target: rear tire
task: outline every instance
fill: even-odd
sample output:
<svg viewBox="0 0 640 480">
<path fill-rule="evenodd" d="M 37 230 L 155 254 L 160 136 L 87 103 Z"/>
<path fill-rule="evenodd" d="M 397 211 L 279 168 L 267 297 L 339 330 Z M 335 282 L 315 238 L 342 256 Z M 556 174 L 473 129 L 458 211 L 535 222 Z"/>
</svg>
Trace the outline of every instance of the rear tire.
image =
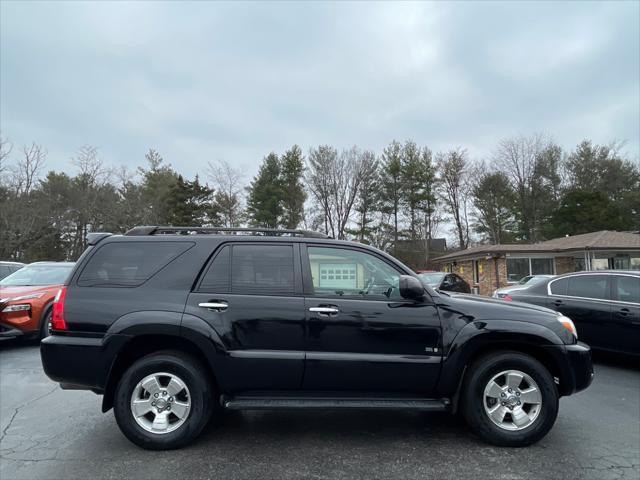
<svg viewBox="0 0 640 480">
<path fill-rule="evenodd" d="M 114 414 L 119 427 L 127 438 L 140 447 L 151 450 L 165 450 L 179 448 L 188 444 L 194 440 L 208 423 L 212 410 L 213 389 L 211 381 L 204 374 L 207 370 L 196 359 L 181 352 L 165 351 L 146 356 L 138 360 L 126 370 L 117 387 L 114 398 Z"/>
<path fill-rule="evenodd" d="M 43 340 L 43 339 L 48 337 L 49 335 L 49 325 L 51 321 L 52 317 L 52 311 L 53 310 L 49 309 L 43 318 L 39 333 L 39 340 Z"/>
<path fill-rule="evenodd" d="M 519 447 L 531 445 L 545 436 L 553 426 L 558 413 L 559 397 L 552 375 L 541 363 L 531 356 L 516 352 L 499 352 L 482 357 L 469 367 L 461 396 L 463 416 L 472 430 L 485 441 L 498 446 Z"/>
</svg>

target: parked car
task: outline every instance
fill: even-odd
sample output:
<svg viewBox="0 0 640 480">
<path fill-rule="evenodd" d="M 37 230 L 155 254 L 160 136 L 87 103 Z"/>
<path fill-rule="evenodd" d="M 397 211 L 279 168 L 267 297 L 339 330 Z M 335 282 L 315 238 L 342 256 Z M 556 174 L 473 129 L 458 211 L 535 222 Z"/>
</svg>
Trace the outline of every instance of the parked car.
<svg viewBox="0 0 640 480">
<path fill-rule="evenodd" d="M 595 349 L 609 350 L 627 354 L 640 355 L 640 271 L 593 271 L 571 273 L 552 278 L 527 289 L 515 291 L 510 294 L 510 299 L 552 308 L 558 312 L 571 318 L 577 326 L 581 339 L 587 342 Z"/>
<path fill-rule="evenodd" d="M 418 277 L 429 286 L 437 290 L 464 293 L 470 293 L 471 291 L 470 285 L 461 277 L 455 273 L 437 272 L 424 272 L 418 274 Z"/>
<path fill-rule="evenodd" d="M 25 265 L 19 262 L 5 261 L 0 261 L 0 280 L 20 269 Z"/>
<path fill-rule="evenodd" d="M 48 333 L 48 325 L 52 312 L 52 307 L 54 298 L 75 264 L 64 262 L 35 262 L 23 267 L 0 281 L 0 338 L 27 336 L 45 338 Z"/>
<path fill-rule="evenodd" d="M 579 343 L 571 320 L 545 308 L 435 290 L 425 285 L 410 269 L 392 257 L 370 246 L 332 239 L 312 232 L 184 227 L 137 227 L 123 235 L 89 234 L 87 248 L 57 296 L 53 309 L 51 335 L 40 344 L 44 372 L 65 389 L 88 389 L 103 395 L 102 412 L 113 409 L 117 423 L 127 439 L 147 449 L 174 449 L 194 441 L 213 415 L 225 410 L 363 408 L 461 412 L 472 429 L 483 439 L 496 445 L 523 446 L 538 441 L 552 428 L 558 412 L 558 398 L 587 388 L 593 376 L 589 346 Z"/>
<path fill-rule="evenodd" d="M 511 292 L 525 288 L 527 288 L 537 284 L 541 282 L 554 277 L 554 275 L 529 275 L 524 277 L 519 281 L 515 284 L 497 289 L 494 291 L 492 296 L 495 298 L 503 298 L 510 294 Z"/>
</svg>

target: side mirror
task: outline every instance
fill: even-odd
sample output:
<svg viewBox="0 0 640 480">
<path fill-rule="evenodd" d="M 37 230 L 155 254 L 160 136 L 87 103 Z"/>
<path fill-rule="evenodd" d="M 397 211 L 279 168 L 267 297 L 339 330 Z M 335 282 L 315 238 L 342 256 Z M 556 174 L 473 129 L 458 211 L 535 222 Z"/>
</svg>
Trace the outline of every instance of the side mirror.
<svg viewBox="0 0 640 480">
<path fill-rule="evenodd" d="M 414 277 L 409 275 L 401 275 L 399 279 L 399 287 L 400 295 L 404 298 L 416 300 L 421 300 L 424 296 L 424 287 L 420 281 Z"/>
</svg>

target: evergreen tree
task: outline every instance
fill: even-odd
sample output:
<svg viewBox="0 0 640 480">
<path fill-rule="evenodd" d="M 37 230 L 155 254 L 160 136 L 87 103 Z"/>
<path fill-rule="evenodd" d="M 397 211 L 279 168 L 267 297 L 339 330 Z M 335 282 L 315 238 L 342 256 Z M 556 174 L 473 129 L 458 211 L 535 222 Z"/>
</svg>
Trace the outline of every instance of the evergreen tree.
<svg viewBox="0 0 640 480">
<path fill-rule="evenodd" d="M 293 145 L 282 157 L 280 163 L 280 182 L 282 189 L 282 216 L 281 223 L 284 228 L 293 229 L 297 228 L 303 218 L 304 210 L 304 204 L 307 196 L 302 182 L 304 170 L 304 163 L 301 149 L 297 145 Z"/>
<path fill-rule="evenodd" d="M 143 223 L 150 225 L 161 225 L 169 223 L 171 216 L 170 207 L 168 203 L 172 190 L 178 181 L 178 175 L 170 165 L 163 165 L 163 159 L 157 151 L 150 149 L 148 153 L 144 156 L 148 164 L 148 169 L 139 168 L 139 171 L 142 176 L 142 190 L 144 203 L 147 207 L 143 219 Z"/>
<path fill-rule="evenodd" d="M 175 226 L 201 226 L 208 223 L 208 213 L 210 210 L 213 191 L 208 186 L 200 184 L 198 176 L 195 177 L 194 181 L 185 181 L 181 174 L 179 175 L 176 182 L 171 188 L 166 202 L 168 219 L 168 224 Z"/>
<path fill-rule="evenodd" d="M 513 213 L 515 194 L 506 175 L 501 172 L 485 172 L 479 171 L 471 191 L 476 211 L 476 221 L 473 229 L 492 244 L 508 243 L 514 240 L 511 232 L 515 227 Z"/>
<path fill-rule="evenodd" d="M 250 224 L 257 227 L 272 228 L 277 228 L 281 225 L 283 212 L 282 200 L 283 196 L 283 192 L 281 182 L 281 166 L 278 156 L 272 152 L 264 158 L 258 173 L 254 178 L 248 188 L 247 208 Z"/>
<path fill-rule="evenodd" d="M 397 252 L 397 245 L 399 236 L 400 209 L 403 196 L 402 153 L 402 145 L 398 142 L 394 140 L 391 144 L 384 149 L 382 156 L 381 195 L 383 211 L 391 215 L 393 223 L 392 227 L 394 244 L 394 253 Z"/>
</svg>

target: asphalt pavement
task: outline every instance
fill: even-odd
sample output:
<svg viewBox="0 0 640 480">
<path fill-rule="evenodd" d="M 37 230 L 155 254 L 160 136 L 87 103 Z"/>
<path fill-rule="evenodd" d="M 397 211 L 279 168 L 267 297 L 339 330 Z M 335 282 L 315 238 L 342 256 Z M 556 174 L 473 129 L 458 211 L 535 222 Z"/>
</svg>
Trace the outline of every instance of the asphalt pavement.
<svg viewBox="0 0 640 480">
<path fill-rule="evenodd" d="M 0 479 L 188 479 L 192 478 L 247 479 L 466 479 L 518 480 L 523 479 L 640 479 L 640 367 L 628 358 L 596 357 L 594 384 L 585 391 L 561 400 L 558 420 L 549 435 L 533 447 L 518 449 L 499 448 L 485 444 L 469 433 L 461 420 L 443 413 L 383 412 L 231 412 L 213 422 L 193 445 L 178 451 L 160 452 L 145 451 L 128 442 L 118 429 L 112 412 L 100 413 L 101 397 L 90 392 L 63 391 L 43 374 L 37 345 L 5 341 L 0 344 Z"/>
</svg>

